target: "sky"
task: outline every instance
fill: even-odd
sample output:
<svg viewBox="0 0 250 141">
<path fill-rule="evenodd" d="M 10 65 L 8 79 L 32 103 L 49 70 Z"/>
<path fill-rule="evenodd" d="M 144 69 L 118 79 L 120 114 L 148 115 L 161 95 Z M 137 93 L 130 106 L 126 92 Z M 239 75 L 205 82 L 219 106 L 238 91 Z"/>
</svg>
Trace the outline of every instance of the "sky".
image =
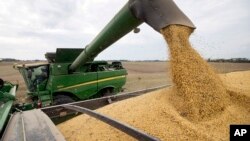
<svg viewBox="0 0 250 141">
<path fill-rule="evenodd" d="M 57 48 L 83 48 L 94 39 L 94 38 L 123 6 L 129 0 L 0 0 L 0 58 L 13 58 L 26 60 L 45 59 L 44 54 L 47 52 L 55 52 Z M 193 47 L 205 58 L 235 58 L 239 57 L 246 58 L 250 58 L 250 12 L 249 8 L 250 4 L 250 0 L 174 0 L 178 6 L 193 22 L 197 28 L 190 38 Z M 163 37 L 145 23 L 138 27 L 142 30 L 137 34 L 131 32 L 108 48 L 97 56 L 96 60 L 166 60 L 169 56 L 169 52 Z"/>
</svg>

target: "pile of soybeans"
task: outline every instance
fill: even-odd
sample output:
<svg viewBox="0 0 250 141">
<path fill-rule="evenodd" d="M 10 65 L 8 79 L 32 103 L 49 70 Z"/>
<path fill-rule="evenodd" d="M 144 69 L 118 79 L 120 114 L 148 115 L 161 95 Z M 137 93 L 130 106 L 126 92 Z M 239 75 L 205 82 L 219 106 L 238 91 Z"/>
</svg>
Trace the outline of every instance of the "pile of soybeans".
<svg viewBox="0 0 250 141">
<path fill-rule="evenodd" d="M 99 112 L 130 125 L 141 130 L 162 140 L 229 140 L 229 124 L 250 124 L 250 71 L 244 72 L 224 74 L 220 76 L 215 73 L 213 69 L 209 66 L 191 46 L 188 39 L 193 30 L 184 26 L 172 25 L 160 30 L 168 44 L 170 52 L 171 71 L 172 80 L 174 84 L 172 87 L 153 92 L 134 98 L 129 99 L 106 106 L 97 110 Z M 127 141 L 135 139 L 116 129 L 106 124 L 87 115 L 81 115 L 58 125 L 59 130 L 61 131 L 67 140 L 84 140 L 88 141 L 97 140 L 120 140 Z"/>
</svg>

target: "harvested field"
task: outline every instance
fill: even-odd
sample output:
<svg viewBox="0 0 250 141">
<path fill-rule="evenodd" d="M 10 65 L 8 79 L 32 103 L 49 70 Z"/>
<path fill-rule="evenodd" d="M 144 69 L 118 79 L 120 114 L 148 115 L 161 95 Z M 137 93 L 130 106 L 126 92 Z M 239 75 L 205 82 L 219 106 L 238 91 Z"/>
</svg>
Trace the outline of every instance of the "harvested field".
<svg viewBox="0 0 250 141">
<path fill-rule="evenodd" d="M 168 84 L 172 84 L 169 74 L 166 70 L 169 70 L 169 62 L 123 62 L 123 66 L 128 70 L 127 82 L 125 86 L 124 85 L 125 91 L 125 92 L 129 92 L 153 87 Z M 4 80 L 19 84 L 19 88 L 17 92 L 17 97 L 20 102 L 25 102 L 25 94 L 27 90 L 23 79 L 21 75 L 17 70 L 13 69 L 13 64 L 16 62 L 0 62 L 0 78 L 4 79 Z M 210 63 L 210 65 L 214 67 L 217 71 L 219 73 L 224 73 L 245 70 L 250 70 L 250 63 Z"/>
<path fill-rule="evenodd" d="M 128 71 L 127 81 L 125 87 L 125 92 L 128 92 L 147 88 L 168 84 L 172 84 L 170 75 L 168 71 L 170 66 L 170 62 L 123 62 L 123 65 Z M 239 71 L 250 70 L 250 63 L 217 63 L 211 62 L 213 63 L 209 63 L 215 70 L 218 73 L 226 73 L 230 72 Z"/>
<path fill-rule="evenodd" d="M 24 81 L 23 78 L 19 72 L 13 68 L 13 64 L 15 63 L 4 62 L 0 62 L 0 78 L 6 81 L 8 81 L 15 84 L 19 84 L 19 85 L 16 97 L 17 98 L 19 102 L 25 102 L 25 96 L 26 98 L 25 93 L 27 89 Z"/>
</svg>

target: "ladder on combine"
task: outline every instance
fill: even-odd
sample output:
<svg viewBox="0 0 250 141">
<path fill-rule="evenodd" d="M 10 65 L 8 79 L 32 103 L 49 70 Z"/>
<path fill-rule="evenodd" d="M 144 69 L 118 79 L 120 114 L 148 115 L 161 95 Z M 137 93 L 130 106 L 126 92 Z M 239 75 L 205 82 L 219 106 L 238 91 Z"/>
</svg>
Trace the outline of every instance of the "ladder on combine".
<svg viewBox="0 0 250 141">
<path fill-rule="evenodd" d="M 50 106 L 52 102 L 52 96 L 49 92 L 43 91 L 44 92 L 39 92 L 38 99 L 39 97 L 40 103 L 38 103 L 44 106 Z"/>
</svg>

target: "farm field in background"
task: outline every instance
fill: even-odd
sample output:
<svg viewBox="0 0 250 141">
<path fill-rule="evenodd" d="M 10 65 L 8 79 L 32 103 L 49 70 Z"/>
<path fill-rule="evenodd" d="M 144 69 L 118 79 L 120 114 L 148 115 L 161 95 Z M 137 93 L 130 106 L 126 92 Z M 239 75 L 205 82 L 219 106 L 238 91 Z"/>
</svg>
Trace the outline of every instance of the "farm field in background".
<svg viewBox="0 0 250 141">
<path fill-rule="evenodd" d="M 125 88 L 124 92 L 129 92 L 158 86 L 162 85 L 171 84 L 171 80 L 168 69 L 169 69 L 169 63 L 163 62 L 123 62 L 123 66 L 127 69 L 128 73 L 126 85 L 123 87 Z M 18 101 L 23 102 L 25 102 L 25 98 L 26 88 L 24 81 L 20 73 L 12 67 L 14 63 L 12 62 L 0 62 L 0 78 L 1 78 L 6 81 L 9 81 L 13 83 L 18 83 L 19 85 L 18 91 L 17 94 Z M 218 73 L 224 73 L 238 71 L 250 70 L 250 63 L 216 63 L 212 62 L 214 63 L 210 63 L 215 69 Z"/>
</svg>

